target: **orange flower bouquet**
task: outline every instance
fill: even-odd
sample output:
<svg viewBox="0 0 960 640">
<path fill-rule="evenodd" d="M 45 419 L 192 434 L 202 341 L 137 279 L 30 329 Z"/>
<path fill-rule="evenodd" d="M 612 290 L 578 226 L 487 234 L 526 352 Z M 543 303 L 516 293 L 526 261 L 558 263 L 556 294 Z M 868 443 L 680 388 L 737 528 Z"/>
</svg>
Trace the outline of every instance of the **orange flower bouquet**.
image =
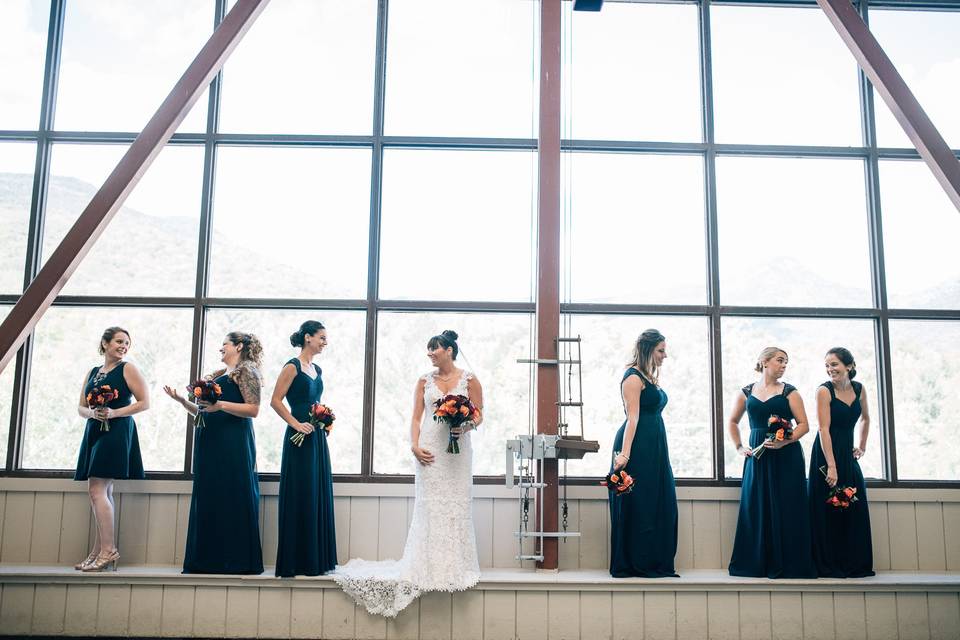
<svg viewBox="0 0 960 640">
<path fill-rule="evenodd" d="M 105 384 L 104 385 L 96 386 L 91 389 L 86 396 L 87 406 L 94 410 L 105 407 L 111 402 L 119 398 L 119 390 L 113 388 L 109 385 Z M 109 431 L 110 427 L 107 418 L 101 421 L 101 431 Z"/>
<path fill-rule="evenodd" d="M 480 410 L 469 400 L 468 396 L 449 394 L 433 403 L 435 407 L 433 419 L 439 423 L 445 423 L 450 428 L 460 427 L 467 422 L 476 422 L 480 416 Z M 446 452 L 460 454 L 459 436 L 450 433 Z"/>
<path fill-rule="evenodd" d="M 308 418 L 308 422 L 317 429 L 323 430 L 328 437 L 331 433 L 335 419 L 335 415 L 329 407 L 318 402 L 312 405 L 309 411 Z M 308 435 L 301 432 L 296 432 L 289 440 L 298 447 L 302 446 L 304 439 Z"/>
<path fill-rule="evenodd" d="M 194 401 L 199 400 L 210 403 L 215 403 L 222 397 L 222 390 L 219 384 L 211 380 L 203 379 L 199 379 L 187 386 L 187 391 L 190 397 Z M 203 413 L 203 408 L 201 407 L 197 414 L 195 422 L 195 428 L 199 430 L 204 426 Z"/>
<path fill-rule="evenodd" d="M 846 486 L 841 486 L 838 484 L 832 487 L 825 502 L 835 509 L 844 510 L 849 508 L 853 503 L 859 501 L 856 495 L 857 491 L 856 487 Z M 826 478 L 826 466 L 818 467 Z"/>
<path fill-rule="evenodd" d="M 631 492 L 633 490 L 634 482 L 633 478 L 624 470 L 614 471 L 603 480 L 600 484 L 606 487 L 617 496 L 621 496 Z"/>
<path fill-rule="evenodd" d="M 765 440 L 769 442 L 789 440 L 793 434 L 793 427 L 790 421 L 773 413 L 768 419 L 768 425 Z M 767 449 L 761 445 L 754 449 L 751 454 L 755 460 L 759 459 Z"/>
</svg>

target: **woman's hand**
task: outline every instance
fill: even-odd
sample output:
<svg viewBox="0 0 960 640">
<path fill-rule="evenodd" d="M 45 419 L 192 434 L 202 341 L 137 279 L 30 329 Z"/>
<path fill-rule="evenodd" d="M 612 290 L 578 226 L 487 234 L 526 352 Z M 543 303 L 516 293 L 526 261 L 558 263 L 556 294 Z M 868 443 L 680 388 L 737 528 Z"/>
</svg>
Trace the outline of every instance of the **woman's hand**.
<svg viewBox="0 0 960 640">
<path fill-rule="evenodd" d="M 765 440 L 762 445 L 763 447 L 771 449 L 779 449 L 794 442 L 792 439 L 786 439 L 781 440 Z"/>
<path fill-rule="evenodd" d="M 222 408 L 219 401 L 211 403 L 207 401 L 201 400 L 197 400 L 197 404 L 200 411 L 207 413 L 214 413 L 222 410 Z"/>
<path fill-rule="evenodd" d="M 853 450 L 853 456 L 855 460 L 861 459 L 865 453 L 865 448 L 861 447 L 855 447 Z"/>
<path fill-rule="evenodd" d="M 434 462 L 434 455 L 429 450 L 423 449 L 417 446 L 412 446 L 411 450 L 419 463 L 424 466 L 428 466 Z"/>
<path fill-rule="evenodd" d="M 92 411 L 92 417 L 98 420 L 103 421 L 109 420 L 112 417 L 113 411 L 110 407 L 103 406 L 105 407 L 98 407 Z"/>
<path fill-rule="evenodd" d="M 459 426 L 450 428 L 450 434 L 456 437 L 459 437 L 471 430 L 475 429 L 476 427 L 475 423 L 469 420 L 462 422 Z"/>
<path fill-rule="evenodd" d="M 168 396 L 181 404 L 184 404 L 185 398 L 179 394 L 176 388 L 171 387 L 167 385 L 163 385 L 163 390 Z"/>
<path fill-rule="evenodd" d="M 837 484 L 838 478 L 837 469 L 832 466 L 828 466 L 826 473 L 826 483 L 832 488 Z"/>
<path fill-rule="evenodd" d="M 629 460 L 629 455 L 621 452 L 615 456 L 614 461 L 614 471 L 618 471 L 626 466 Z"/>
<path fill-rule="evenodd" d="M 295 430 L 306 435 L 312 434 L 315 430 L 315 427 L 311 424 L 307 422 L 295 422 L 289 426 Z"/>
<path fill-rule="evenodd" d="M 752 456 L 753 450 L 749 447 L 742 445 L 738 445 L 737 452 L 745 458 Z"/>
</svg>

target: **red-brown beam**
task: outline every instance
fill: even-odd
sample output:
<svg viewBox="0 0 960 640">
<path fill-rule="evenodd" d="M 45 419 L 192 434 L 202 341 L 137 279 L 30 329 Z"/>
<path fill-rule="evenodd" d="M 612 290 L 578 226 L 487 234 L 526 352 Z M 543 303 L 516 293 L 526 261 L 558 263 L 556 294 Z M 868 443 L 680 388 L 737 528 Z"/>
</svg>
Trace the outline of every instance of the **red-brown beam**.
<svg viewBox="0 0 960 640">
<path fill-rule="evenodd" d="M 956 208 L 960 211 L 960 163 L 921 106 L 855 8 L 849 0 L 816 0 L 910 139 Z"/>
<path fill-rule="evenodd" d="M 537 359 L 556 359 L 558 355 L 555 339 L 559 336 L 560 316 L 559 285 L 560 262 L 560 229 L 561 225 L 560 192 L 561 16 L 561 0 L 541 0 L 541 50 L 538 161 L 538 238 L 536 320 L 537 326 Z M 537 380 L 537 433 L 555 435 L 558 429 L 558 367 L 553 365 L 538 365 Z M 543 510 L 544 532 L 558 531 L 558 461 L 553 459 L 542 462 L 539 477 L 548 485 L 543 491 L 543 504 L 536 507 Z M 544 558 L 539 564 L 539 568 L 554 569 L 558 568 L 558 539 L 545 537 L 542 551 Z"/>
<path fill-rule="evenodd" d="M 90 202 L 0 326 L 0 372 L 4 369 L 110 222 L 115 214 L 216 74 L 269 0 L 237 0 L 232 10 L 228 13 Z"/>
</svg>

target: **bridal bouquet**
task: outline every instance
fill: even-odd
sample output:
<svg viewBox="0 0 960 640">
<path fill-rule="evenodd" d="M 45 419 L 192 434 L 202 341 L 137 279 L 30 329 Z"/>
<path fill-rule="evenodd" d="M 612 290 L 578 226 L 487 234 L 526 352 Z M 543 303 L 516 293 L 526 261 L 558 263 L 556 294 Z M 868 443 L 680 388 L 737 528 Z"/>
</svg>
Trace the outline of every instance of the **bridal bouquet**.
<svg viewBox="0 0 960 640">
<path fill-rule="evenodd" d="M 433 417 L 434 421 L 447 424 L 449 428 L 459 427 L 469 421 L 474 422 L 480 418 L 480 412 L 466 396 L 449 394 L 434 403 L 435 408 Z M 460 449 L 458 440 L 459 436 L 450 433 L 447 452 L 459 454 Z"/>
<path fill-rule="evenodd" d="M 600 485 L 607 486 L 610 491 L 615 493 L 615 495 L 620 496 L 630 493 L 633 489 L 634 481 L 632 477 L 624 470 L 615 471 L 602 481 Z"/>
<path fill-rule="evenodd" d="M 835 509 L 845 510 L 850 507 L 853 503 L 859 501 L 856 495 L 857 491 L 856 487 L 846 486 L 841 486 L 838 484 L 831 488 L 831 490 L 826 500 L 826 504 L 830 505 Z M 822 474 L 826 477 L 826 466 L 819 467 Z"/>
<path fill-rule="evenodd" d="M 91 389 L 86 396 L 87 406 L 93 410 L 105 407 L 111 402 L 119 397 L 119 390 L 113 389 L 110 385 L 104 384 L 105 385 L 96 386 Z M 110 427 L 107 418 L 101 421 L 101 431 L 109 431 Z"/>
<path fill-rule="evenodd" d="M 222 395 L 222 390 L 219 384 L 211 380 L 203 379 L 199 379 L 187 386 L 187 393 L 193 401 L 204 401 L 212 404 L 218 401 Z M 203 411 L 202 407 L 198 411 L 195 423 L 195 428 L 199 430 L 204 426 Z"/>
<path fill-rule="evenodd" d="M 793 432 L 793 428 L 790 421 L 773 413 L 768 420 L 767 433 L 765 439 L 768 442 L 781 441 L 792 438 Z M 760 458 L 767 449 L 761 445 L 755 448 L 751 454 L 755 460 Z"/>
<path fill-rule="evenodd" d="M 335 420 L 335 415 L 329 407 L 316 401 L 310 408 L 308 415 L 308 422 L 316 428 L 324 430 L 328 437 L 332 431 L 332 426 Z M 289 440 L 298 447 L 302 445 L 305 438 L 308 434 L 297 432 Z"/>
</svg>

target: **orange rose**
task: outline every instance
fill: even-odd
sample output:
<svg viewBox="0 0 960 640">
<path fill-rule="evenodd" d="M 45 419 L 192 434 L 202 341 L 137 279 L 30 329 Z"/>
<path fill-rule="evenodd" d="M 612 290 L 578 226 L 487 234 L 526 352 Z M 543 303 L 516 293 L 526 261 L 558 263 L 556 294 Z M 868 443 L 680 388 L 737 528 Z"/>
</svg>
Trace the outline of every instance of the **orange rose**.
<svg viewBox="0 0 960 640">
<path fill-rule="evenodd" d="M 465 405 L 464 405 L 460 407 L 459 411 L 462 415 L 467 416 L 469 413 L 469 408 Z"/>
<path fill-rule="evenodd" d="M 781 442 L 784 438 L 784 430 L 785 429 L 781 428 L 777 430 L 776 435 L 776 440 Z"/>
<path fill-rule="evenodd" d="M 200 397 L 202 393 L 202 389 L 199 387 L 195 387 L 194 389 L 194 393 L 195 397 Z"/>
<path fill-rule="evenodd" d="M 849 498 L 854 497 L 852 496 L 856 493 L 856 489 L 852 487 L 848 487 L 844 489 L 844 491 L 845 495 Z"/>
<path fill-rule="evenodd" d="M 619 478 L 617 473 L 616 472 L 610 475 L 610 481 L 615 483 L 618 482 Z"/>
</svg>

